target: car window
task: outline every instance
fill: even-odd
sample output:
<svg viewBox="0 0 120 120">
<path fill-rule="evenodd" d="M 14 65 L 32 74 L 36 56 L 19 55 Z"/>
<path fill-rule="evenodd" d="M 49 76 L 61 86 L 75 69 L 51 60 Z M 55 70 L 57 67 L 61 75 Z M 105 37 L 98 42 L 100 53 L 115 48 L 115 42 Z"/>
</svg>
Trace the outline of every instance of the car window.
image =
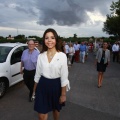
<svg viewBox="0 0 120 120">
<path fill-rule="evenodd" d="M 29 48 L 28 47 L 28 46 L 24 46 L 24 50 Z"/>
<path fill-rule="evenodd" d="M 20 47 L 15 50 L 14 51 L 11 57 L 11 64 L 14 64 L 21 61 L 21 57 L 24 50 L 25 49 L 23 45 L 22 47 Z"/>
<path fill-rule="evenodd" d="M 5 62 L 10 51 L 13 47 L 4 46 L 0 46 L 0 63 L 1 63 Z"/>
</svg>

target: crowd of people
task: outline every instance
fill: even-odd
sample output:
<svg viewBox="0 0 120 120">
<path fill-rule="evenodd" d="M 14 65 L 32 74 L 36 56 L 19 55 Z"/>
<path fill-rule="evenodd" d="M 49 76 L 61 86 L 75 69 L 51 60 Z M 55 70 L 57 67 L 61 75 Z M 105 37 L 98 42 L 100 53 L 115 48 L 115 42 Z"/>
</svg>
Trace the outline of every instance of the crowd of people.
<svg viewBox="0 0 120 120">
<path fill-rule="evenodd" d="M 39 52 L 33 48 L 35 48 L 35 43 L 33 40 L 29 40 L 28 43 L 28 49 L 25 50 L 22 55 L 21 60 L 21 64 L 20 71 L 22 75 L 23 73 L 23 77 L 25 84 L 29 90 L 29 100 L 31 103 L 34 99 L 34 110 L 38 112 L 38 119 L 41 120 L 47 120 L 48 118 L 48 112 L 52 111 L 54 120 L 59 120 L 59 116 L 61 108 L 65 106 L 66 98 L 66 91 L 70 91 L 70 83 L 68 79 L 68 67 L 73 65 L 74 62 L 79 63 L 85 63 L 86 60 L 87 62 L 87 57 L 89 52 L 93 52 L 95 48 L 96 50 L 96 59 L 95 61 L 96 69 L 98 72 L 98 88 L 102 87 L 103 75 L 105 73 L 106 69 L 109 65 L 110 61 L 110 56 L 112 52 L 113 54 L 113 62 L 120 62 L 120 43 L 116 41 L 115 44 L 111 45 L 110 43 L 104 42 L 101 44 L 96 44 L 85 42 L 78 43 L 77 41 L 74 43 L 62 41 L 58 39 L 58 35 L 56 31 L 53 29 L 49 28 L 44 32 L 43 37 L 43 43 L 42 50 Z"/>
<path fill-rule="evenodd" d="M 90 42 L 89 43 L 87 42 L 82 41 L 81 43 L 76 41 L 75 43 L 71 43 L 71 42 L 68 43 L 64 41 L 63 42 L 62 46 L 63 50 L 63 51 L 66 55 L 68 59 L 68 65 L 71 66 L 73 65 L 73 62 L 80 63 L 85 63 L 85 61 L 86 61 L 88 57 L 88 53 L 91 52 L 93 52 L 94 46 L 94 44 Z"/>
<path fill-rule="evenodd" d="M 64 45 L 65 53 L 67 53 L 67 57 L 69 58 L 69 56 L 71 53 L 70 54 L 71 50 L 71 44 L 72 46 L 73 52 L 73 56 L 74 60 L 71 61 L 78 62 L 85 63 L 85 62 L 87 59 L 88 53 L 93 52 L 94 52 L 95 56 L 96 55 L 99 49 L 102 48 L 103 48 L 103 46 L 104 42 L 93 43 L 89 42 L 84 42 L 78 43 L 80 42 L 70 43 L 65 43 L 64 41 Z M 110 52 L 111 57 L 112 55 L 112 60 L 113 62 L 117 62 L 120 63 L 120 41 L 117 41 L 113 44 L 109 43 L 111 42 L 106 42 L 107 44 L 107 48 Z M 72 62 L 71 62 L 72 64 L 74 63 Z"/>
</svg>

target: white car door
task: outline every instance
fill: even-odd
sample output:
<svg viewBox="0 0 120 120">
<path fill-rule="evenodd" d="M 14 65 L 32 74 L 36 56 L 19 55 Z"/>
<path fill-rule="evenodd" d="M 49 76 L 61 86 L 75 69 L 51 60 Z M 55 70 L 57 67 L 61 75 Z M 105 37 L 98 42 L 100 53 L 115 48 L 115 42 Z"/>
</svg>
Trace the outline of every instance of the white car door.
<svg viewBox="0 0 120 120">
<path fill-rule="evenodd" d="M 11 76 L 12 84 L 11 82 L 12 85 L 22 80 L 23 80 L 23 75 L 20 74 L 20 70 L 21 60 L 21 56 L 24 49 L 23 45 L 22 47 L 19 47 L 15 49 L 11 57 L 11 62 L 10 60 L 11 68 L 10 66 L 11 72 Z"/>
</svg>

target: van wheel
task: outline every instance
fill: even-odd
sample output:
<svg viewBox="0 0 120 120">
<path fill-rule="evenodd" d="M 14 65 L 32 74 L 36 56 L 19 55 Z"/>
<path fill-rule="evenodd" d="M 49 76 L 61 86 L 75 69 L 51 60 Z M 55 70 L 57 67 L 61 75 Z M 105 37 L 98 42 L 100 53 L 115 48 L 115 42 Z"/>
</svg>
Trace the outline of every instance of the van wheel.
<svg viewBox="0 0 120 120">
<path fill-rule="evenodd" d="M 0 98 L 3 97 L 6 91 L 7 85 L 6 87 L 6 82 L 4 80 L 0 80 Z"/>
</svg>

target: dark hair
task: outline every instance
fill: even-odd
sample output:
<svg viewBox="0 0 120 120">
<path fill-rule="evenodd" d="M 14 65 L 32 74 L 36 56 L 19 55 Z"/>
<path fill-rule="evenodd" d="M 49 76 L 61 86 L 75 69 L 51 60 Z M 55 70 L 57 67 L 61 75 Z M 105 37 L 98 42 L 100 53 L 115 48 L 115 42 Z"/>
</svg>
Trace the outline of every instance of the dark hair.
<svg viewBox="0 0 120 120">
<path fill-rule="evenodd" d="M 48 48 L 47 47 L 45 44 L 45 36 L 48 32 L 52 32 L 55 38 L 56 42 L 56 43 L 55 47 L 57 51 L 60 51 L 59 43 L 58 36 L 57 32 L 53 29 L 51 28 L 49 28 L 44 32 L 43 37 L 43 47 L 41 52 L 42 54 L 45 50 L 46 52 Z"/>
</svg>

